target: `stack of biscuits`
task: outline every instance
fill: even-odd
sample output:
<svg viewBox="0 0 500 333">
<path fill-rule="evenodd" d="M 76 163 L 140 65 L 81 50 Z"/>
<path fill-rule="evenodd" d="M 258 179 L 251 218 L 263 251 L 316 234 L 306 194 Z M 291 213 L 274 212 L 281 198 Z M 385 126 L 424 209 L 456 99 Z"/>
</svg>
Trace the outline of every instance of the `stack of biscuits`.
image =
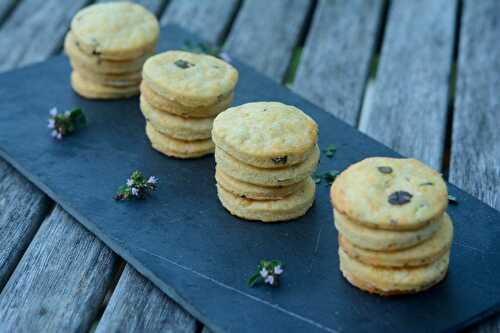
<svg viewBox="0 0 500 333">
<path fill-rule="evenodd" d="M 339 234 L 339 246 L 340 268 L 345 278 L 353 285 L 368 292 L 384 295 L 414 293 L 430 288 L 445 277 L 448 268 L 451 244 L 453 236 L 453 225 L 446 212 L 448 201 L 447 187 L 440 174 L 415 159 L 375 158 L 366 159 L 349 167 L 335 181 L 331 189 L 331 198 L 334 209 L 334 221 Z"/>
<path fill-rule="evenodd" d="M 316 122 L 296 107 L 274 102 L 255 102 L 231 108 L 216 117 L 211 136 L 215 144 L 216 176 L 218 196 L 223 206 L 232 214 L 245 219 L 272 222 L 290 220 L 304 215 L 313 204 L 315 193 L 315 183 L 310 176 L 316 169 L 320 153 L 317 144 L 318 131 Z"/>
<path fill-rule="evenodd" d="M 215 116 L 222 112 L 231 105 L 238 78 L 238 72 L 234 67 L 220 59 L 212 56 L 181 51 L 169 51 L 149 58 L 143 67 L 143 76 L 144 80 L 141 85 L 141 94 L 140 103 L 142 112 L 147 121 L 146 133 L 152 144 L 153 148 L 166 155 L 178 158 L 194 158 L 213 153 L 214 145 L 211 139 L 211 131 Z"/>
<path fill-rule="evenodd" d="M 64 46 L 65 51 L 69 58 L 73 69 L 71 76 L 71 84 L 74 90 L 81 96 L 92 99 L 107 99 L 124 98 L 138 95 L 141 78 L 142 67 L 147 58 L 153 55 L 159 35 L 159 25 L 155 16 L 140 5 L 126 2 L 113 2 L 93 5 L 85 8 L 77 13 L 71 23 L 71 29 L 66 36 Z"/>
</svg>

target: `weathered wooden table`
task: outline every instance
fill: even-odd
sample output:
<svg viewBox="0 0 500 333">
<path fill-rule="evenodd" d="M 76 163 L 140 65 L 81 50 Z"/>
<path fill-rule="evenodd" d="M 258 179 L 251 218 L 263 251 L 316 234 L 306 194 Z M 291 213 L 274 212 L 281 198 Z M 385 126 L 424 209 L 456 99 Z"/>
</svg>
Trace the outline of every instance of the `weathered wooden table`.
<svg viewBox="0 0 500 333">
<path fill-rule="evenodd" d="M 500 30 L 500 0 L 321 0 L 317 1 L 301 0 L 140 0 L 157 14 L 162 23 L 176 23 L 200 35 L 210 42 L 223 45 L 228 53 L 243 60 L 361 130 L 405 155 L 415 157 L 442 171 L 449 180 L 500 210 Z M 62 331 L 66 332 L 96 330 L 100 332 L 149 331 L 196 332 L 208 329 L 173 302 L 5 162 L 0 159 L 0 332 Z M 42 60 L 61 52 L 62 40 L 72 16 L 90 0 L 0 0 L 0 70 L 4 71 Z M 500 316 L 471 329 L 486 332 L 500 332 Z"/>
</svg>

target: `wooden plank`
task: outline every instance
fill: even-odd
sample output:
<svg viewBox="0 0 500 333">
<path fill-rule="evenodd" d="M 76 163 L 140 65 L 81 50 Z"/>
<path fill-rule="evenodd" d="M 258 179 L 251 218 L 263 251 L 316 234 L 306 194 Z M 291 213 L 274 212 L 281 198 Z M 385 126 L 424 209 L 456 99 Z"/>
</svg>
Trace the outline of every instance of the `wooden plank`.
<svg viewBox="0 0 500 333">
<path fill-rule="evenodd" d="M 458 75 L 452 133 L 452 153 L 450 167 L 450 181 L 474 195 L 495 208 L 500 210 L 500 148 L 498 144 L 500 140 L 500 101 L 499 97 L 500 87 L 500 44 L 498 43 L 500 34 L 500 2 L 493 0 L 469 1 L 464 2 L 458 61 Z"/>
<path fill-rule="evenodd" d="M 0 259 L 0 290 L 3 288 L 30 242 L 43 219 L 49 207 L 49 201 L 47 197 L 23 177 L 16 172 L 5 162 L 0 159 Z"/>
<path fill-rule="evenodd" d="M 137 3 L 143 6 L 149 10 L 153 13 L 158 16 L 161 14 L 162 9 L 163 9 L 166 2 L 166 0 L 132 0 L 131 2 Z M 100 3 L 109 2 L 124 1 L 122 0 L 98 0 L 97 2 Z"/>
<path fill-rule="evenodd" d="M 52 213 L 42 224 L 39 230 L 0 296 L 0 332 L 81 332 L 89 329 L 110 284 L 116 260 L 111 251 L 101 242 L 88 232 L 76 221 L 57 206 Z"/>
<path fill-rule="evenodd" d="M 328 111 L 352 125 L 356 125 L 363 97 L 363 92 L 370 68 L 370 62 L 376 42 L 383 6 L 383 1 L 347 0 L 334 1 L 326 0 L 320 0 L 318 4 L 302 55 L 295 79 L 292 86 L 293 90 Z"/>
<path fill-rule="evenodd" d="M 209 43 L 215 44 L 219 44 L 225 36 L 225 33 L 231 23 L 234 14 L 238 7 L 239 0 L 212 0 L 208 1 L 188 0 L 173 0 L 168 6 L 166 11 L 161 20 L 161 24 L 177 24 L 190 31 L 197 34 Z"/>
<path fill-rule="evenodd" d="M 449 180 L 453 183 L 495 208 L 500 210 L 500 149 L 497 144 L 500 140 L 500 100 L 497 95 L 500 90 L 500 45 L 497 40 L 500 35 L 500 2 L 493 0 L 476 1 L 466 0 L 463 4 L 458 57 L 457 82 L 453 120 Z M 471 328 L 469 332 L 487 333 L 500 332 L 500 315 L 497 314 L 488 320 Z"/>
<path fill-rule="evenodd" d="M 58 208 L 43 224 L 20 263 L 7 283 L 0 297 L 0 331 L 79 331 L 87 329 L 94 318 L 111 279 L 116 256 L 99 241 Z M 68 2 L 36 0 L 27 0 L 19 4 L 0 31 L 0 69 L 5 70 L 21 65 L 44 59 L 60 49 L 62 39 L 72 16 L 87 0 L 81 0 Z M 0 191 L 0 201 L 8 207 L 12 206 L 14 210 L 6 211 L 2 217 L 2 239 L 11 235 L 20 241 L 12 251 L 12 246 L 2 248 L 8 259 L 5 271 L 11 271 L 38 227 L 49 200 L 2 161 L 2 175 L 0 183 L 0 189 L 11 189 L 11 191 Z M 1 244 L 14 244 L 15 238 Z M 8 277 L 9 273 L 2 276 Z"/>
<path fill-rule="evenodd" d="M 74 15 L 88 0 L 59 1 L 61 0 L 24 0 L 18 6 L 4 24 L 0 30 L 0 71 L 4 71 L 14 67 L 40 61 L 45 59 L 60 49 L 64 35 L 68 28 L 71 19 Z"/>
<path fill-rule="evenodd" d="M 253 0 L 244 2 L 226 42 L 225 49 L 231 54 L 277 81 L 282 81 L 289 65 L 293 50 L 299 39 L 311 2 L 307 0 Z"/>
<path fill-rule="evenodd" d="M 373 105 L 362 116 L 360 126 L 361 130 L 404 155 L 419 159 L 436 169 L 441 169 L 445 135 L 448 104 L 448 93 L 452 59 L 457 5 L 456 1 L 444 0 L 424 0 L 420 1 L 398 0 L 391 3 L 380 62 L 374 88 Z"/>
<path fill-rule="evenodd" d="M 195 332 L 196 328 L 196 320 L 184 310 L 171 300 L 161 291 L 129 265 L 127 265 L 113 294 L 102 318 L 96 330 L 96 333 L 119 332 Z"/>
</svg>

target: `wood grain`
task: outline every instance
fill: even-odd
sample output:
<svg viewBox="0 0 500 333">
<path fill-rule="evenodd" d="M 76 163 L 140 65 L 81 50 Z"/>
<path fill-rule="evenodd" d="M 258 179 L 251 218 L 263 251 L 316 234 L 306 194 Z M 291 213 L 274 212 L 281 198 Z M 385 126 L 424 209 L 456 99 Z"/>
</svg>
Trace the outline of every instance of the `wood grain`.
<svg viewBox="0 0 500 333">
<path fill-rule="evenodd" d="M 64 35 L 68 28 L 71 19 L 74 15 L 88 0 L 81 0 L 63 1 L 57 0 L 24 0 L 19 4 L 0 29 L 0 71 L 4 71 L 19 66 L 43 60 L 52 55 L 60 49 Z"/>
<path fill-rule="evenodd" d="M 57 208 L 50 218 L 44 222 L 20 263 L 7 283 L 0 297 L 0 331 L 81 331 L 87 329 L 95 317 L 112 275 L 116 258 L 110 250 L 73 220 Z M 26 0 L 19 4 L 9 17 L 0 31 L 0 69 L 4 70 L 45 59 L 60 49 L 62 39 L 72 16 L 86 1 L 73 1 L 67 2 Z M 0 182 L 0 200 L 6 209 L 1 212 L 2 237 L 13 237 L 3 243 L 9 245 L 2 248 L 2 285 L 8 277 L 37 229 L 50 201 L 15 171 L 2 161 L 2 176 Z"/>
<path fill-rule="evenodd" d="M 336 1 L 320 0 L 316 9 L 311 27 L 306 41 L 301 59 L 292 88 L 296 92 L 352 125 L 356 125 L 361 106 L 365 84 L 370 71 L 370 63 L 377 36 L 383 5 L 383 1 L 345 0 Z"/>
<path fill-rule="evenodd" d="M 424 0 L 420 1 L 398 0 L 391 3 L 378 71 L 374 87 L 373 104 L 362 117 L 359 129 L 404 155 L 422 160 L 437 170 L 441 169 L 445 135 L 448 104 L 448 93 L 453 50 L 454 33 L 457 5 L 455 0 Z"/>
<path fill-rule="evenodd" d="M 282 81 L 289 65 L 293 50 L 299 39 L 311 2 L 307 0 L 253 0 L 245 1 L 237 17 L 232 30 L 229 35 L 225 47 L 229 54 L 248 64 L 277 81 Z"/>
<path fill-rule="evenodd" d="M 34 186 L 16 172 L 4 161 L 0 159 L 0 267 L 0 290 L 3 288 L 30 242 L 43 219 L 48 209 L 50 202 L 46 196 Z"/>
<path fill-rule="evenodd" d="M 230 24 L 233 16 L 238 7 L 239 0 L 212 0 L 208 1 L 188 0 L 173 0 L 168 6 L 161 20 L 161 24 L 177 24 L 189 31 L 195 33 L 203 39 L 210 43 L 215 44 L 221 43 Z"/>
<path fill-rule="evenodd" d="M 479 198 L 496 209 L 500 209 L 500 70 L 500 43 L 498 43 L 500 34 L 500 2 L 493 0 L 484 1 L 466 1 L 464 4 L 458 63 L 458 75 L 452 136 L 452 154 L 450 166 L 450 181 Z"/>
<path fill-rule="evenodd" d="M 458 58 L 457 81 L 452 132 L 452 141 L 449 180 L 453 183 L 495 208 L 500 210 L 500 148 L 498 144 L 500 140 L 500 100 L 499 96 L 500 86 L 500 43 L 498 43 L 500 34 L 500 2 L 495 0 L 473 1 L 463 1 L 461 32 L 460 36 Z M 500 316 L 497 314 L 489 320 L 469 329 L 469 332 L 487 333 L 500 332 Z"/>
<path fill-rule="evenodd" d="M 171 300 L 161 291 L 129 265 L 127 265 L 123 272 L 119 282 L 112 296 L 104 314 L 96 330 L 96 333 L 119 332 L 195 332 L 196 326 L 196 322 L 193 317 Z"/>
<path fill-rule="evenodd" d="M 111 251 L 101 242 L 88 232 L 76 221 L 57 206 L 52 213 L 42 224 L 39 230 L 0 296 L 0 332 L 82 332 L 88 330 L 109 286 L 116 261 Z"/>
<path fill-rule="evenodd" d="M 139 4 L 143 6 L 156 15 L 159 16 L 161 13 L 167 0 L 128 0 L 130 1 Z M 122 0 L 98 0 L 97 3 L 124 1 Z"/>
</svg>

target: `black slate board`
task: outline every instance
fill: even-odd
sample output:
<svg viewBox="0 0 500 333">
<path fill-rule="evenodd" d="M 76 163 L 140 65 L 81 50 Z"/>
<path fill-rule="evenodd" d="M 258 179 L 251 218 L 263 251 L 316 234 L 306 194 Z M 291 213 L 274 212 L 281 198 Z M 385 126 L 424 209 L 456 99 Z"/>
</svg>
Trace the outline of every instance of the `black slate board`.
<svg viewBox="0 0 500 333">
<path fill-rule="evenodd" d="M 63 56 L 0 76 L 0 154 L 115 251 L 190 312 L 216 331 L 246 332 L 309 331 L 407 332 L 456 330 L 490 315 L 500 307 L 500 213 L 450 185 L 449 192 L 458 198 L 459 206 L 450 206 L 449 212 L 456 224 L 450 271 L 445 281 L 429 291 L 417 295 L 391 298 L 381 298 L 364 293 L 350 286 L 339 274 L 337 252 L 337 233 L 333 225 L 327 185 L 318 185 L 316 203 L 306 216 L 291 223 L 269 225 L 241 221 L 228 214 L 218 202 L 214 182 L 214 157 L 183 161 L 170 159 L 152 150 L 144 134 L 144 121 L 139 110 L 137 98 L 127 100 L 100 102 L 83 100 L 73 93 L 69 85 L 70 66 Z M 334 159 L 321 158 L 320 170 L 341 169 L 368 156 L 398 156 L 397 154 L 246 66 L 234 62 L 241 74 L 234 104 L 263 100 L 277 100 L 300 107 L 320 124 L 320 146 L 336 143 L 338 148 Z M 54 106 L 63 109 L 81 105 L 89 118 L 89 127 L 61 142 L 52 139 L 46 126 L 49 109 Z M 118 203 L 111 200 L 115 190 L 136 169 L 161 178 L 161 186 L 151 199 L 141 202 Z M 246 278 L 252 274 L 259 259 L 281 259 L 287 266 L 279 289 L 271 289 L 265 286 L 251 289 L 246 286 Z M 162 29 L 160 50 L 179 48 L 194 37 L 174 26 Z"/>
</svg>

